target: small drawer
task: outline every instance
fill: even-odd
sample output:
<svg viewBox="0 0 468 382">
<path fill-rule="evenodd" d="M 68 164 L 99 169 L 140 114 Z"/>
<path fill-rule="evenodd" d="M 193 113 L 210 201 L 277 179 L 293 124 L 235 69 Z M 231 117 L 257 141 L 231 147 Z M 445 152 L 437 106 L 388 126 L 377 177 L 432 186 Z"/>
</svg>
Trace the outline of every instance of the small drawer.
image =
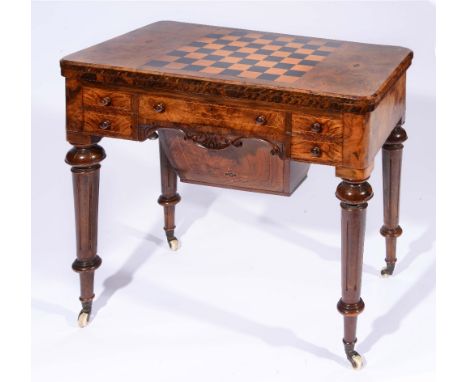
<svg viewBox="0 0 468 382">
<path fill-rule="evenodd" d="M 113 136 L 125 138 L 131 138 L 133 134 L 132 125 L 132 121 L 130 116 L 112 114 L 112 115 L 88 111 L 84 115 L 84 131 L 95 133 L 98 135 L 107 136 Z"/>
<path fill-rule="evenodd" d="M 209 126 L 224 127 L 239 130 L 256 132 L 261 133 L 281 133 L 285 131 L 284 113 L 261 109 L 255 109 L 198 102 L 194 101 L 165 97 L 151 96 L 141 96 L 139 107 L 139 117 L 144 119 L 148 122 L 158 122 L 174 124 L 180 124 L 186 126 L 194 125 L 201 126 Z"/>
<path fill-rule="evenodd" d="M 341 140 L 343 132 L 343 124 L 341 118 L 337 117 L 318 116 L 302 114 L 293 114 L 292 119 L 292 134 L 299 134 L 307 136 L 315 140 L 327 141 L 334 140 Z"/>
<path fill-rule="evenodd" d="M 313 141 L 307 140 L 299 136 L 293 136 L 291 140 L 291 158 L 296 160 L 305 161 L 313 163 L 336 164 L 340 163 L 342 159 L 342 145 L 341 143 Z"/>
<path fill-rule="evenodd" d="M 104 109 L 116 109 L 124 111 L 131 111 L 131 94 L 127 93 L 114 91 L 105 89 L 92 88 L 84 87 L 83 90 L 83 102 L 85 106 L 96 107 Z"/>
</svg>

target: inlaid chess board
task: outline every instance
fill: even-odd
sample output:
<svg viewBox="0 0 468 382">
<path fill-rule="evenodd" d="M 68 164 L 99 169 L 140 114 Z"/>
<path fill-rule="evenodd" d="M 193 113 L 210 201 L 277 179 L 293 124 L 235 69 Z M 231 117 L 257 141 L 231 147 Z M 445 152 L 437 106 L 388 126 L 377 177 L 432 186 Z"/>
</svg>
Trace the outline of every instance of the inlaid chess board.
<svg viewBox="0 0 468 382">
<path fill-rule="evenodd" d="M 173 69 L 191 72 L 207 73 L 216 75 L 273 81 L 280 83 L 292 83 L 296 81 L 335 51 L 341 44 L 336 41 L 315 39 L 299 36 L 291 36 L 279 34 L 233 30 L 226 33 L 210 33 L 190 43 L 171 50 L 158 57 L 147 62 L 142 66 L 166 69 Z"/>
<path fill-rule="evenodd" d="M 368 107 L 369 102 L 376 102 L 378 94 L 384 94 L 391 84 L 388 79 L 399 64 L 407 68 L 411 60 L 411 52 L 407 49 L 395 46 L 386 46 L 282 34 L 167 21 L 160 21 L 72 54 L 61 60 L 65 70 L 80 70 L 86 78 L 94 76 L 89 72 L 100 71 L 94 81 L 103 79 L 104 71 L 109 75 L 109 68 L 120 71 L 118 78 L 111 80 L 118 84 L 132 84 L 137 82 L 142 86 L 149 84 L 155 88 L 172 90 L 176 88 L 183 92 L 214 95 L 222 94 L 229 97 L 253 99 L 261 93 L 262 100 L 267 101 L 317 106 L 317 102 L 323 102 L 325 107 L 344 108 L 354 111 Z"/>
</svg>

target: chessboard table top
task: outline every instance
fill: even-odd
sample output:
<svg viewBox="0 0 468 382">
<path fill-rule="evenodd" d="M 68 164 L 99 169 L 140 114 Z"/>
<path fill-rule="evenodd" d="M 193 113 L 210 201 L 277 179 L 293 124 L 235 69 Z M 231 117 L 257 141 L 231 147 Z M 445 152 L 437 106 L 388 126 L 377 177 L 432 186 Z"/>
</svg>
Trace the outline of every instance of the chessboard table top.
<svg viewBox="0 0 468 382">
<path fill-rule="evenodd" d="M 98 70 L 120 71 L 129 74 L 169 78 L 182 81 L 187 80 L 206 81 L 223 85 L 263 87 L 330 97 L 344 100 L 349 103 L 376 103 L 406 70 L 412 62 L 412 51 L 403 47 L 367 44 L 308 37 L 184 23 L 169 21 L 160 21 L 64 57 L 61 62 L 62 69 L 72 69 L 91 72 Z"/>
</svg>

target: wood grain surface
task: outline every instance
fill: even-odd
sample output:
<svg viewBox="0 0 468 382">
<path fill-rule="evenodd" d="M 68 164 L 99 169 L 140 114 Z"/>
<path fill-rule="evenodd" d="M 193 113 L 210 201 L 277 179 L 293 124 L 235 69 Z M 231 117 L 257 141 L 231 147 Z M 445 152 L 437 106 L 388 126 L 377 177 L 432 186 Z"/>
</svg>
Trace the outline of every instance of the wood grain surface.
<svg viewBox="0 0 468 382">
<path fill-rule="evenodd" d="M 284 133 L 284 113 L 277 112 L 266 109 L 257 109 L 247 105 L 244 107 L 237 107 L 208 103 L 200 103 L 185 99 L 179 99 L 155 95 L 147 96 L 140 96 L 139 117 L 151 122 L 166 122 L 179 123 L 185 125 L 202 125 L 226 127 L 238 130 L 249 130 L 256 131 L 260 133 Z M 164 109 L 162 112 L 156 112 L 154 108 L 158 105 L 162 105 Z M 257 118 L 263 116 L 265 123 L 257 123 Z"/>
</svg>

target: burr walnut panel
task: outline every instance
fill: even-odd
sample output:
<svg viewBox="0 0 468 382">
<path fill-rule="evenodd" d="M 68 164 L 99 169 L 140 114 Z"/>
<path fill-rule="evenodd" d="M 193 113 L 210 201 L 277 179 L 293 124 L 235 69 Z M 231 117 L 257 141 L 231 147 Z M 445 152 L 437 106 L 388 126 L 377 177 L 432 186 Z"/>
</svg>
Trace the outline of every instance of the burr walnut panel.
<svg viewBox="0 0 468 382">
<path fill-rule="evenodd" d="M 328 141 L 341 141 L 343 132 L 343 125 L 341 116 L 326 116 L 323 112 L 312 115 L 300 114 L 295 113 L 292 117 L 292 131 L 293 135 L 304 135 L 304 136 L 315 140 Z"/>
<path fill-rule="evenodd" d="M 107 114 L 90 111 L 86 111 L 84 114 L 84 131 L 90 133 L 100 136 L 104 136 L 125 138 L 129 139 L 133 137 L 132 121 L 130 116 L 114 114 Z"/>
<path fill-rule="evenodd" d="M 109 110 L 115 109 L 125 111 L 131 111 L 131 94 L 120 91 L 106 89 L 83 87 L 83 102 L 84 106 L 96 107 Z"/>
<path fill-rule="evenodd" d="M 342 144 L 340 143 L 313 141 L 306 140 L 301 137 L 293 136 L 291 140 L 291 159 L 324 164 L 340 164 L 342 157 Z"/>
<path fill-rule="evenodd" d="M 204 125 L 216 127 L 222 127 L 239 130 L 269 134 L 282 133 L 285 129 L 285 118 L 283 112 L 277 112 L 266 109 L 257 109 L 246 107 L 235 107 L 209 103 L 200 103 L 185 99 L 179 99 L 162 96 L 147 96 L 145 95 L 140 97 L 139 110 L 139 117 L 144 123 L 147 122 L 155 123 L 159 122 L 186 125 Z"/>
</svg>

